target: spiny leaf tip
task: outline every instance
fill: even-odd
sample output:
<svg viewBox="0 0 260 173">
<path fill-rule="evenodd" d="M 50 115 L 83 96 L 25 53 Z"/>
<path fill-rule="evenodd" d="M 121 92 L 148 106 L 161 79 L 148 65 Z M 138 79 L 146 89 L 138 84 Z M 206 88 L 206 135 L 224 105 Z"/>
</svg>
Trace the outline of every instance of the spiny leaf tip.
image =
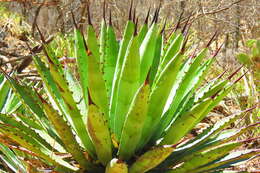
<svg viewBox="0 0 260 173">
<path fill-rule="evenodd" d="M 91 17 L 90 12 L 90 5 L 88 0 L 87 3 L 87 9 L 88 23 L 90 25 L 92 25 Z"/>
<path fill-rule="evenodd" d="M 240 70 L 243 66 L 242 64 L 241 66 L 234 71 L 227 79 L 230 80 L 234 77 L 232 76 L 235 76 Z"/>
<path fill-rule="evenodd" d="M 149 18 L 151 7 L 149 7 L 146 17 L 144 23 L 147 24 L 148 24 Z"/>
</svg>

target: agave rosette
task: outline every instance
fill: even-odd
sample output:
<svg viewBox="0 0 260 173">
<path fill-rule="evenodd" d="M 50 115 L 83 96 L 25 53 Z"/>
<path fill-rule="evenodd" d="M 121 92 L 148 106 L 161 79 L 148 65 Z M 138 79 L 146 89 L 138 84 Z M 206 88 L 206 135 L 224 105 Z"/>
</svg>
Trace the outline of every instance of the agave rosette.
<svg viewBox="0 0 260 173">
<path fill-rule="evenodd" d="M 241 129 L 223 130 L 252 109 L 236 113 L 211 126 L 194 138 L 184 142 L 185 137 L 230 91 L 241 77 L 234 81 L 232 79 L 236 72 L 224 80 L 222 75 L 203 85 L 203 80 L 211 67 L 219 50 L 212 57 L 208 58 L 209 46 L 215 36 L 208 43 L 199 53 L 195 53 L 191 56 L 187 56 L 186 44 L 188 40 L 188 20 L 182 30 L 179 22 L 167 41 L 163 36 L 164 26 L 161 30 L 158 20 L 160 8 L 156 9 L 152 22 L 148 26 L 149 12 L 144 23 L 138 32 L 136 18 L 131 6 L 128 20 L 121 40 L 118 41 L 112 23 L 111 14 L 108 25 L 104 16 L 98 38 L 91 21 L 90 13 L 88 16 L 88 23 L 86 35 L 79 29 L 74 18 L 75 30 L 75 45 L 76 61 L 79 79 L 67 68 L 63 65 L 55 55 L 53 47 L 45 43 L 44 37 L 40 35 L 46 56 L 42 57 L 36 55 L 32 58 L 42 80 L 46 92 L 42 93 L 20 81 L 15 80 L 2 70 L 13 89 L 33 115 L 34 121 L 18 119 L 15 112 L 0 113 L 0 135 L 4 134 L 18 145 L 29 151 L 52 169 L 62 172 L 76 172 L 82 170 L 89 172 L 128 172 L 132 173 L 153 172 L 185 173 L 192 172 L 212 172 L 226 168 L 237 162 L 251 158 L 260 152 L 258 149 L 232 155 L 231 151 L 251 140 L 237 141 L 237 137 L 248 130 L 257 127 L 258 123 Z M 13 157 L 13 151 L 6 147 L 4 153 L 10 152 L 9 159 Z M 11 146 L 7 142 L 6 146 Z"/>
</svg>

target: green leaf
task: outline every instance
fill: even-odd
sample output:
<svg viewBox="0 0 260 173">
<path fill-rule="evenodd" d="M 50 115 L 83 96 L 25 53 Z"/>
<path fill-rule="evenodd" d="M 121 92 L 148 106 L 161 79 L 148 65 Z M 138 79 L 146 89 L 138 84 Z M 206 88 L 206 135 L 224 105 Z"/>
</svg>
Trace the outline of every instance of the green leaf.
<svg viewBox="0 0 260 173">
<path fill-rule="evenodd" d="M 150 101 L 146 120 L 143 128 L 141 141 L 138 147 L 138 149 L 140 149 L 149 141 L 153 134 L 156 130 L 156 128 L 160 122 L 164 107 L 168 97 L 176 80 L 178 72 L 181 66 L 181 63 L 183 56 L 180 52 L 169 62 L 164 70 L 161 74 L 159 78 L 156 86 L 151 92 Z"/>
<path fill-rule="evenodd" d="M 108 26 L 107 29 L 106 47 L 105 51 L 104 62 L 104 77 L 106 84 L 107 92 L 109 97 L 111 96 L 113 80 L 116 68 L 118 53 L 119 47 L 114 30 L 112 26 Z"/>
<path fill-rule="evenodd" d="M 108 115 L 109 113 L 109 109 L 108 111 L 109 106 L 109 102 L 108 93 L 106 89 L 106 86 L 105 81 L 103 78 L 103 76 L 98 63 L 95 57 L 91 54 L 89 55 L 88 56 L 88 73 L 89 89 L 89 93 L 92 100 L 99 108 L 104 114 L 105 112 L 105 118 L 108 122 L 109 118 Z"/>
<path fill-rule="evenodd" d="M 109 130 L 108 123 L 105 118 L 104 114 L 98 109 L 98 107 L 92 104 L 92 105 L 89 106 L 88 115 L 87 125 L 89 134 L 90 134 L 91 138 L 96 149 L 97 155 L 100 162 L 105 166 L 112 158 L 112 145 L 111 138 Z"/>
<path fill-rule="evenodd" d="M 8 84 L 7 79 L 3 79 L 0 83 L 0 96 L 1 94 L 0 101 L 0 112 L 2 112 L 7 100 L 9 91 L 10 91 L 10 88 Z"/>
<path fill-rule="evenodd" d="M 92 53 L 96 59 L 96 60 L 99 64 L 100 60 L 100 54 L 99 50 L 98 39 L 96 38 L 96 34 L 93 26 L 92 25 L 88 25 L 87 30 L 87 42 L 86 40 L 88 48 Z"/>
<path fill-rule="evenodd" d="M 22 161 L 17 157 L 13 151 L 4 145 L 2 144 L 0 144 L 0 151 L 6 156 L 1 156 L 0 154 L 0 156 L 5 163 L 15 172 L 27 173 L 26 172 L 26 168 Z"/>
<path fill-rule="evenodd" d="M 140 46 L 140 55 L 141 65 L 140 80 L 141 85 L 145 80 L 152 65 L 155 53 L 156 45 L 156 37 L 158 28 L 156 23 L 153 23 L 153 24 L 149 29 L 143 41 Z"/>
<path fill-rule="evenodd" d="M 78 109 L 79 109 L 81 114 L 83 115 L 83 119 L 86 119 L 87 111 L 87 106 L 83 97 L 82 89 L 80 83 L 75 77 L 72 72 L 72 68 L 71 70 L 70 68 L 65 66 L 64 70 L 65 74 L 65 77 L 68 82 L 68 85 L 70 90 L 73 94 L 73 97 L 75 101 L 77 104 Z"/>
<path fill-rule="evenodd" d="M 231 167 L 237 163 L 249 160 L 251 158 L 259 154 L 260 154 L 260 150 L 244 150 L 246 151 L 241 151 L 233 152 L 230 154 L 213 163 L 209 164 L 206 164 L 206 165 L 199 168 L 195 170 L 194 169 L 194 173 L 198 173 L 207 171 L 220 170 Z"/>
<path fill-rule="evenodd" d="M 246 41 L 246 46 L 250 48 L 253 47 L 253 46 L 256 42 L 257 41 L 253 39 L 249 39 L 251 40 Z"/>
<path fill-rule="evenodd" d="M 155 52 L 152 65 L 149 76 L 149 82 L 151 86 L 152 86 L 158 72 L 159 65 L 161 60 L 161 56 L 163 44 L 163 37 L 162 33 L 159 33 L 157 36 L 156 41 L 156 45 Z"/>
<path fill-rule="evenodd" d="M 252 57 L 259 57 L 260 55 L 260 49 L 256 48 L 258 47 L 253 47 L 252 50 Z"/>
<path fill-rule="evenodd" d="M 252 64 L 250 57 L 246 54 L 242 53 L 238 54 L 237 57 L 238 61 L 244 65 L 248 65 Z"/>
<path fill-rule="evenodd" d="M 198 168 L 206 164 L 211 162 L 224 156 L 234 149 L 242 145 L 242 143 L 235 142 L 231 142 L 218 147 L 214 149 L 199 153 L 196 155 L 191 159 L 183 164 L 179 167 L 175 169 L 170 171 L 166 171 L 166 173 L 183 173 L 196 171 Z"/>
<path fill-rule="evenodd" d="M 145 85 L 140 88 L 136 94 L 132 104 L 130 110 L 127 115 L 124 125 L 121 137 L 120 142 L 118 153 L 120 159 L 127 160 L 131 158 L 135 152 L 137 144 L 139 143 L 141 136 L 142 128 L 146 118 L 147 114 L 148 104 L 148 100 L 150 92 L 150 88 L 149 85 Z"/>
<path fill-rule="evenodd" d="M 57 57 L 50 57 L 53 55 L 51 51 L 53 50 L 49 49 L 47 51 L 47 56 L 49 63 L 50 72 L 54 81 L 63 100 L 67 108 L 68 114 L 69 112 L 68 120 L 75 130 L 76 133 L 79 137 L 84 146 L 88 152 L 92 157 L 95 157 L 95 150 L 93 145 L 87 132 L 87 130 L 83 121 L 83 119 L 82 115 L 81 115 L 76 103 L 70 90 L 67 82 L 64 76 L 64 70 L 60 70 L 60 69 L 59 65 L 56 65 L 55 61 L 57 61 Z"/>
<path fill-rule="evenodd" d="M 75 50 L 77 63 L 79 76 L 80 78 L 80 82 L 83 94 L 83 97 L 86 105 L 88 105 L 88 88 L 87 90 L 88 84 L 88 70 L 87 55 L 84 37 L 83 36 L 79 30 L 75 29 L 74 31 L 75 39 Z"/>
<path fill-rule="evenodd" d="M 65 146 L 65 148 L 68 152 L 72 154 L 75 159 L 80 165 L 83 168 L 87 170 L 89 170 L 93 169 L 93 165 L 87 160 L 75 138 L 73 134 L 72 130 L 69 125 L 65 122 L 62 116 L 58 114 L 58 112 L 54 110 L 52 106 L 48 104 L 45 100 L 42 99 L 43 107 L 44 110 L 50 121 L 51 121 L 55 128 L 57 132 L 61 138 Z"/>
<path fill-rule="evenodd" d="M 47 148 L 51 150 L 52 148 L 52 146 L 43 139 L 40 135 L 30 128 L 19 122 L 12 116 L 10 115 L 0 114 L 0 118 L 1 122 L 5 123 L 7 125 L 13 126 L 17 128 L 25 133 L 26 133 L 31 136 L 37 140 L 43 145 Z"/>
<path fill-rule="evenodd" d="M 132 165 L 129 169 L 129 173 L 137 173 L 146 172 L 152 169 L 158 165 L 173 152 L 174 148 L 175 147 L 171 146 L 167 145 L 168 146 L 162 146 L 154 148 L 148 151 L 139 157 Z"/>
<path fill-rule="evenodd" d="M 140 64 L 139 47 L 138 40 L 137 36 L 133 36 L 131 40 L 127 49 L 126 56 L 123 63 L 121 74 L 119 79 L 118 88 L 117 105 L 116 103 L 115 119 L 114 124 L 115 134 L 117 139 L 120 140 L 121 135 L 124 123 L 131 104 L 134 96 L 140 85 L 139 81 L 140 71 Z"/>
<path fill-rule="evenodd" d="M 106 22 L 103 18 L 101 25 L 100 32 L 100 36 L 99 41 L 100 45 L 99 49 L 100 55 L 100 61 L 99 59 L 100 65 L 100 70 L 103 71 L 104 60 L 106 55 L 106 51 L 107 37 L 107 29 Z"/>
<path fill-rule="evenodd" d="M 124 61 L 128 47 L 134 33 L 135 28 L 135 24 L 131 21 L 128 21 L 124 31 L 123 37 L 121 41 L 121 42 L 117 59 L 117 63 L 116 66 L 113 80 L 111 96 L 109 104 L 109 111 L 110 109 L 109 116 L 111 121 L 110 122 L 110 126 L 112 130 L 113 133 L 115 131 L 114 127 L 115 127 L 114 121 L 115 123 L 115 114 L 118 96 L 118 90 L 119 80 L 121 73 L 122 69 L 122 65 Z"/>
<path fill-rule="evenodd" d="M 161 67 L 159 68 L 164 69 L 167 64 L 171 59 L 172 58 L 180 51 L 182 44 L 184 40 L 184 38 L 183 34 L 179 34 L 174 40 L 173 39 L 167 50 L 165 53 L 165 54 L 162 58 Z"/>
<path fill-rule="evenodd" d="M 183 115 L 178 116 L 178 118 L 174 121 L 166 132 L 166 134 L 163 138 L 162 142 L 159 144 L 164 145 L 171 145 L 175 144 L 185 135 L 195 126 L 198 119 L 200 119 L 203 114 L 207 109 L 208 107 L 213 101 L 211 98 L 209 98 L 193 107 L 190 111 L 187 112 Z"/>
<path fill-rule="evenodd" d="M 10 138 L 19 144 L 23 147 L 36 154 L 37 156 L 42 158 L 54 165 L 60 167 L 66 172 L 72 171 L 76 171 L 79 169 L 75 167 L 70 165 L 70 164 L 63 160 L 59 157 L 54 154 L 53 151 L 49 150 L 39 143 L 39 142 L 29 135 L 24 133 L 24 132 L 14 127 L 7 126 L 0 124 L 0 133 L 2 133 L 6 134 Z"/>
</svg>

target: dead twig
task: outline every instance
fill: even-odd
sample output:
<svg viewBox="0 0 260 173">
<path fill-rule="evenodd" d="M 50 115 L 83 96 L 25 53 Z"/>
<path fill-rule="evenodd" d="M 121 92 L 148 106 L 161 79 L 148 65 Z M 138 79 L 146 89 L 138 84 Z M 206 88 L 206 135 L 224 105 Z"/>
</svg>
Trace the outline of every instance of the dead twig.
<svg viewBox="0 0 260 173">
<path fill-rule="evenodd" d="M 193 13 L 191 18 L 189 24 L 194 22 L 196 20 L 204 16 L 209 15 L 210 15 L 218 13 L 225 11 L 229 9 L 233 6 L 243 1 L 246 1 L 244 0 L 238 0 L 234 2 L 233 2 L 226 6 L 219 9 L 206 12 L 204 12 L 206 11 L 198 12 L 202 10 L 198 10 L 197 12 Z M 181 22 L 179 23 L 182 24 L 186 23 L 189 17 L 190 16 L 183 18 Z M 172 30 L 172 28 L 168 28 L 170 29 L 166 29 L 168 30 Z"/>
<path fill-rule="evenodd" d="M 38 45 L 33 48 L 32 49 L 32 54 L 26 55 L 21 55 L 13 53 L 9 53 L 2 50 L 0 50 L 0 54 L 7 57 L 16 57 L 9 60 L 10 61 L 2 62 L 0 65 L 2 65 L 11 64 L 18 61 L 22 61 L 16 68 L 17 72 L 20 73 L 27 67 L 31 64 L 32 60 L 32 56 L 34 56 L 34 54 L 39 53 L 43 50 L 44 46 L 42 45 Z M 53 39 L 55 37 L 51 36 L 46 40 L 46 44 L 50 43 Z"/>
<path fill-rule="evenodd" d="M 32 24 L 32 35 L 34 38 L 35 26 L 36 28 L 37 19 L 39 15 L 41 9 L 44 5 L 46 0 L 44 0 L 44 2 L 37 8 L 35 12 L 35 16 Z"/>
<path fill-rule="evenodd" d="M 33 55 L 30 56 L 24 59 L 21 63 L 16 69 L 18 73 L 21 73 L 24 69 L 30 65 L 32 61 L 32 57 Z M 44 46 L 43 45 L 39 45 L 37 46 L 32 49 L 32 53 L 35 54 L 35 53 L 39 53 L 43 50 Z M 50 43 L 53 39 L 55 37 L 51 36 L 46 40 L 46 44 Z"/>
</svg>

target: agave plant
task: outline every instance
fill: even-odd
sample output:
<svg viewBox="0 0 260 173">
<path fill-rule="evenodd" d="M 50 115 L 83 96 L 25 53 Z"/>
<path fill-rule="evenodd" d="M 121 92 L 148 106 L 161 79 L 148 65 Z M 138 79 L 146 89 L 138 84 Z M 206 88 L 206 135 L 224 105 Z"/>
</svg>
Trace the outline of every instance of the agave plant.
<svg viewBox="0 0 260 173">
<path fill-rule="evenodd" d="M 131 5 L 129 16 L 122 38 L 118 41 L 112 24 L 111 15 L 107 25 L 104 15 L 99 36 L 98 38 L 91 21 L 90 13 L 88 16 L 88 23 L 86 35 L 81 31 L 73 16 L 75 27 L 75 49 L 78 74 L 74 75 L 68 67 L 60 62 L 55 55 L 53 47 L 45 43 L 45 39 L 38 28 L 44 48 L 45 56 L 34 55 L 33 59 L 44 86 L 45 92 L 40 92 L 38 88 L 27 85 L 23 82 L 15 80 L 2 70 L 13 89 L 34 116 L 34 121 L 19 121 L 14 113 L 0 113 L 0 134 L 7 136 L 25 151 L 30 153 L 51 169 L 60 172 L 73 172 L 82 171 L 94 173 L 103 172 L 109 173 L 128 172 L 132 173 L 155 172 L 181 173 L 196 172 L 212 172 L 226 168 L 238 162 L 246 160 L 260 153 L 260 150 L 249 150 L 242 153 L 236 153 L 230 152 L 252 139 L 236 141 L 238 136 L 250 129 L 255 128 L 259 123 L 240 129 L 224 130 L 228 126 L 240 118 L 251 109 L 236 113 L 211 126 L 192 139 L 185 136 L 232 90 L 234 85 L 242 76 L 232 82 L 235 72 L 226 79 L 222 79 L 224 73 L 217 78 L 203 85 L 203 81 L 215 59 L 219 49 L 214 53 L 213 57 L 207 58 L 209 47 L 215 36 L 209 42 L 199 53 L 194 53 L 190 57 L 186 45 L 188 38 L 188 22 L 180 30 L 180 21 L 168 39 L 164 38 L 164 26 L 161 30 L 158 21 L 160 8 L 156 9 L 152 22 L 148 26 L 149 12 L 144 23 L 138 32 L 137 25 L 137 19 Z"/>
</svg>

